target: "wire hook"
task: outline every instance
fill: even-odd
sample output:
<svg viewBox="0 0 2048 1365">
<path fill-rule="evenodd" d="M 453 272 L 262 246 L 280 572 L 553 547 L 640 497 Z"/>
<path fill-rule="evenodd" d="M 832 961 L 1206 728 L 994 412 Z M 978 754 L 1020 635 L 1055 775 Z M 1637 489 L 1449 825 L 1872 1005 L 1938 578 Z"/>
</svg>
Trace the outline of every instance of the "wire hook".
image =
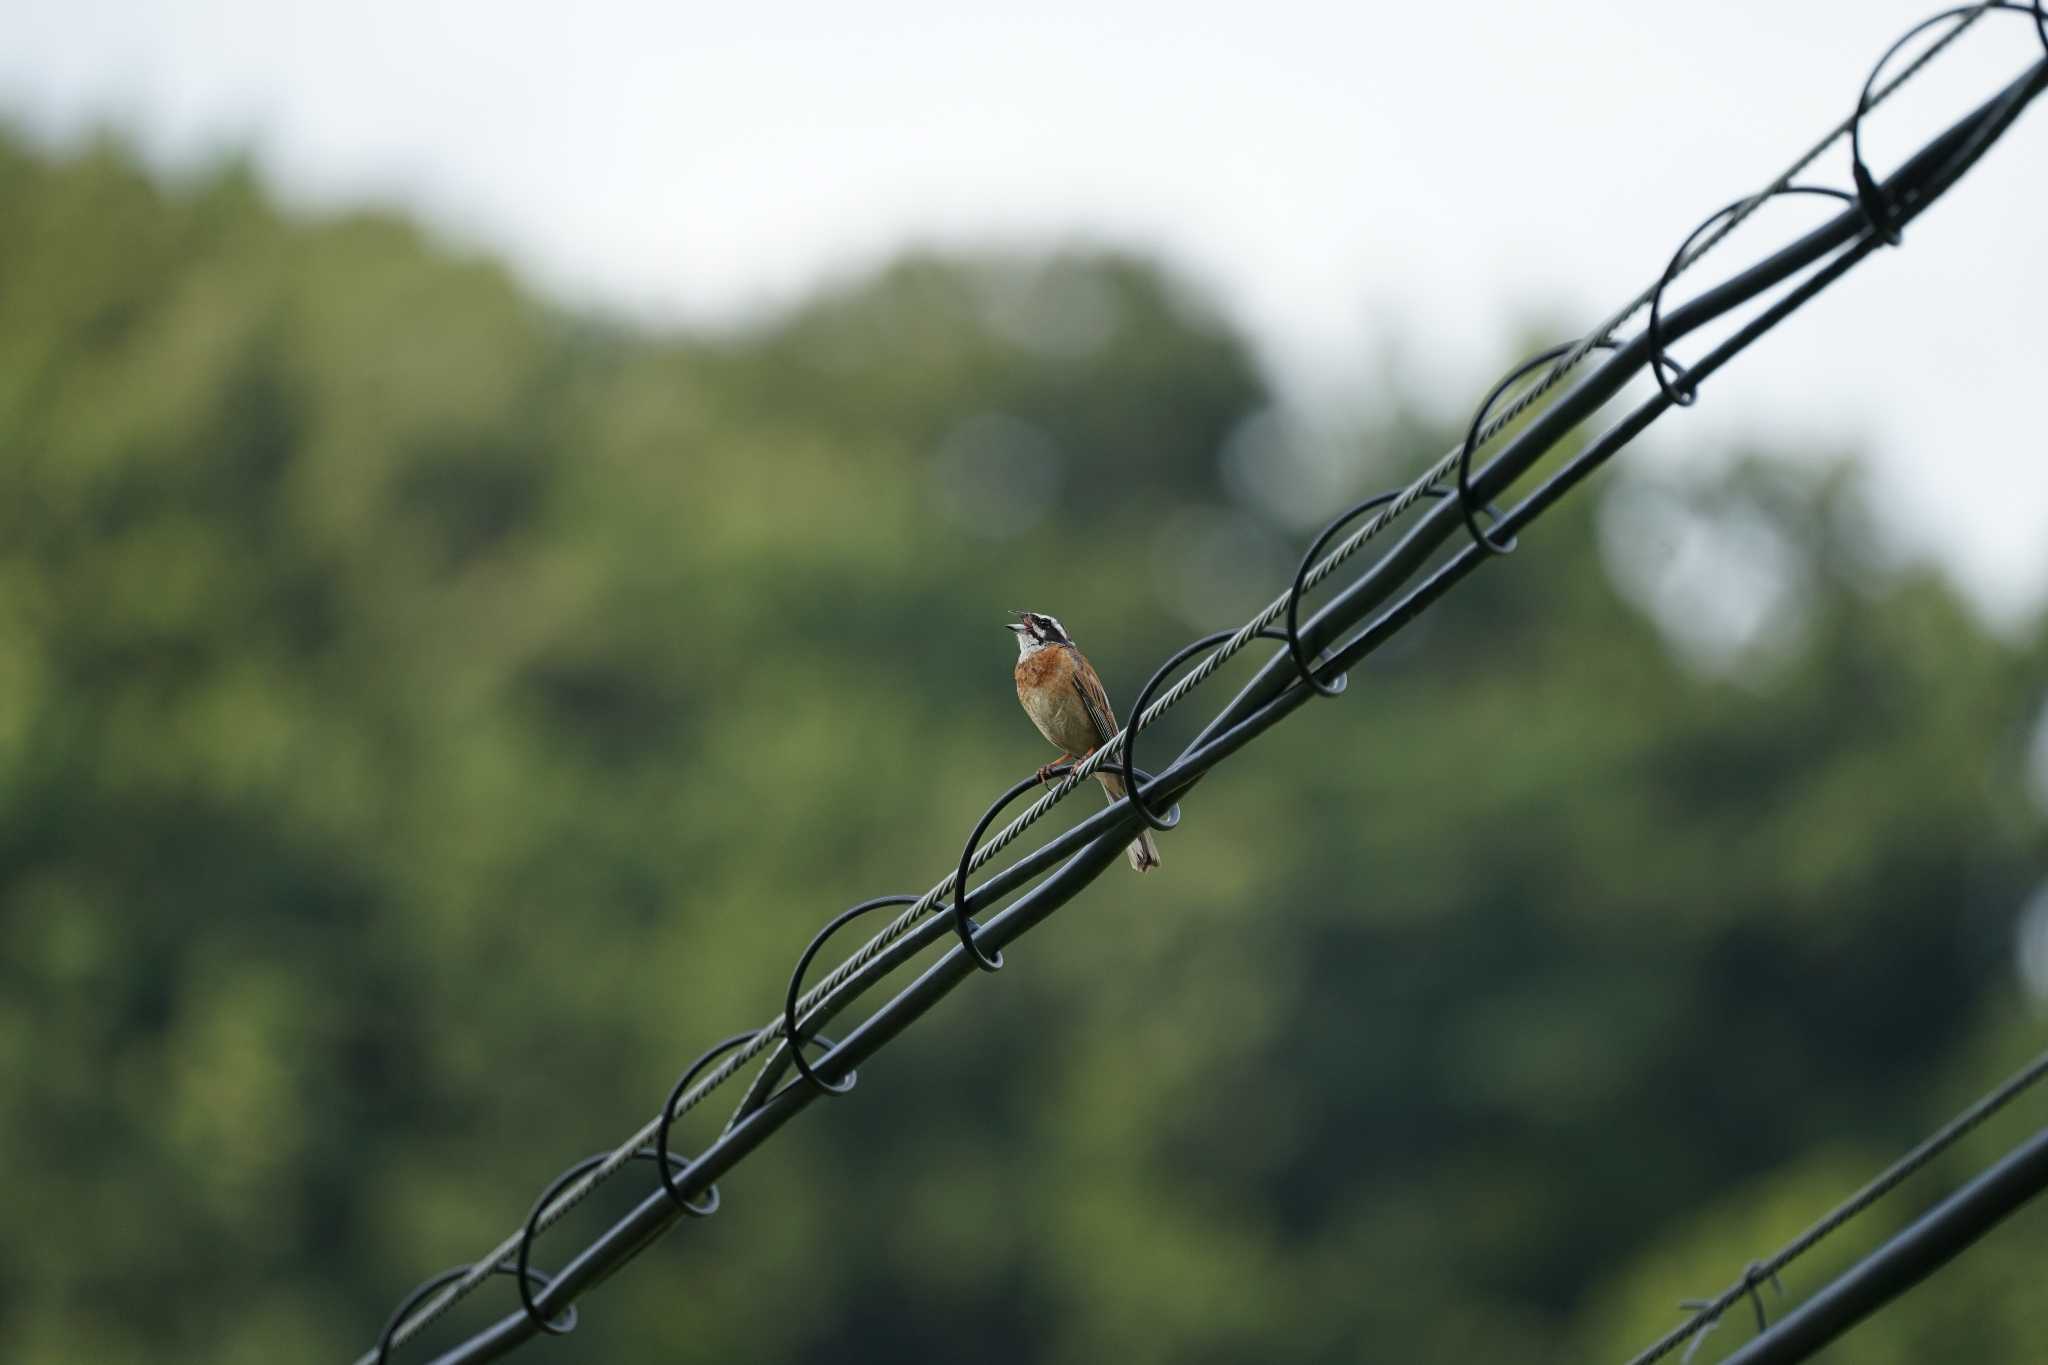
<svg viewBox="0 0 2048 1365">
<path fill-rule="evenodd" d="M 653 1141 L 653 1151 L 664 1154 L 664 1159 L 656 1166 L 664 1192 L 683 1214 L 694 1217 L 708 1217 L 717 1212 L 721 1196 L 715 1183 L 705 1191 L 707 1202 L 701 1205 L 691 1204 L 676 1186 L 669 1159 L 669 1136 L 676 1114 L 676 1107 L 700 1071 L 719 1056 L 760 1036 L 757 1030 L 730 1036 L 711 1046 L 687 1067 L 672 1088 L 663 1104 Z M 691 1163 L 684 1162 L 683 1173 L 688 1173 Z"/>
<path fill-rule="evenodd" d="M 841 1095 L 851 1091 L 857 1082 L 857 1072 L 851 1072 L 836 1085 L 821 1078 L 802 1055 L 802 1039 L 798 1036 L 797 1009 L 804 974 L 826 941 L 839 929 L 856 918 L 882 906 L 915 904 L 922 898 L 914 895 L 893 895 L 870 899 L 841 912 L 816 933 L 800 957 L 791 975 L 787 991 L 782 1030 L 788 1042 L 790 1059 L 803 1078 L 828 1094 Z M 819 1036 L 816 1041 L 829 1044 L 829 1040 Z"/>
<path fill-rule="evenodd" d="M 460 1280 L 471 1272 L 473 1265 L 465 1264 L 453 1267 L 432 1277 L 414 1289 L 393 1313 L 380 1333 L 375 1354 L 376 1365 L 388 1365 L 394 1337 L 399 1327 L 421 1303 L 443 1288 Z M 551 1329 L 555 1335 L 564 1335 L 574 1330 L 578 1320 L 577 1306 L 569 1303 L 564 1309 L 555 1327 Z M 490 1274 L 515 1274 L 511 1265 L 501 1262 L 492 1267 Z M 524 1274 L 539 1281 L 544 1290 L 550 1279 L 538 1271 L 529 1269 Z"/>
<path fill-rule="evenodd" d="M 1143 715 L 1164 679 L 1196 654 L 1233 638 L 1238 631 L 1226 629 L 1209 634 L 1185 646 L 1156 669 L 1133 703 L 1118 763 L 1126 793 L 1134 809 L 1150 828 L 1163 832 L 1175 828 L 1180 820 L 1178 804 L 1172 806 L 1164 817 L 1156 814 L 1140 792 L 1140 781 L 1151 782 L 1154 778 L 1135 765 L 1135 749 Z M 1254 638 L 1286 640 L 1279 632 L 1266 628 L 1255 632 Z"/>
<path fill-rule="evenodd" d="M 1662 296 L 1687 263 L 1687 254 L 1700 237 L 1736 214 L 1750 212 L 1771 198 L 1787 195 L 1807 195 L 1829 197 L 1853 204 L 1858 200 L 1846 191 L 1822 186 L 1787 185 L 1775 190 L 1732 202 L 1710 215 L 1687 236 L 1670 259 L 1651 293 L 1645 329 L 1651 374 L 1664 396 L 1677 407 L 1690 407 L 1697 401 L 1697 386 L 1686 369 L 1666 353 L 1663 329 Z M 1675 386 L 1667 376 L 1667 371 L 1677 379 Z"/>
<path fill-rule="evenodd" d="M 1689 1365 L 1708 1336 L 1719 1327 L 1727 1307 L 1738 1297 L 1748 1297 L 1755 1315 L 1757 1332 L 1761 1333 L 1768 1327 L 1768 1317 L 1760 1289 L 1767 1282 L 1781 1298 L 1783 1290 L 1776 1271 L 1761 1261 L 1752 1260 L 1744 1269 L 1741 1279 L 1719 1298 L 1714 1300 L 1692 1299 L 1680 1300 L 1680 1307 L 1706 1317 L 1703 1325 L 1698 1328 L 1681 1359 L 1681 1365 Z"/>
<path fill-rule="evenodd" d="M 1503 546 L 1480 527 L 1474 510 L 1475 498 L 1471 483 L 1471 460 L 1481 441 L 1482 429 L 1490 412 L 1509 389 L 1540 366 L 1560 360 L 1582 345 L 1580 340 L 1552 347 L 1527 360 L 1499 382 L 1476 410 L 1455 466 L 1456 476 L 1455 489 L 1462 519 L 1471 538 L 1482 550 L 1491 555 L 1505 555 L 1513 552 L 1518 542 L 1512 537 Z M 1590 345 L 1589 349 L 1618 349 L 1619 343 L 1610 337 L 1603 337 Z M 1489 508 L 1489 513 L 1498 521 L 1499 513 Z"/>
</svg>

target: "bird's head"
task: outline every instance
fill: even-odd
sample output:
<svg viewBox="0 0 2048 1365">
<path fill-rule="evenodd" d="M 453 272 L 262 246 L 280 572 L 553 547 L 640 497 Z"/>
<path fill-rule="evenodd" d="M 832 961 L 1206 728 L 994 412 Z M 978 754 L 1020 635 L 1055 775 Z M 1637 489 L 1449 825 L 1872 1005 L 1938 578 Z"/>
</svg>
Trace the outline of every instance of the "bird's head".
<svg viewBox="0 0 2048 1365">
<path fill-rule="evenodd" d="M 1013 611 L 1017 619 L 1006 627 L 1016 633 L 1021 654 L 1048 645 L 1070 645 L 1072 641 L 1058 620 L 1050 615 L 1027 611 Z"/>
</svg>

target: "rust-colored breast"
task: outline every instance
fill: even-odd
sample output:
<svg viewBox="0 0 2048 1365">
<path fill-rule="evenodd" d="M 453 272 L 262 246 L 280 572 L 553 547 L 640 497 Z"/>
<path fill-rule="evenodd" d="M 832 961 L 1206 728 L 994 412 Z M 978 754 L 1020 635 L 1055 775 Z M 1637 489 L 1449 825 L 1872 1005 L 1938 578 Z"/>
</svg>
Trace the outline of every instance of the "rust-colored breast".
<svg viewBox="0 0 2048 1365">
<path fill-rule="evenodd" d="M 1021 699 L 1028 689 L 1054 687 L 1064 690 L 1070 686 L 1075 665 L 1070 650 L 1060 647 L 1040 648 L 1018 658 L 1014 673 L 1016 683 Z"/>
<path fill-rule="evenodd" d="M 1074 684 L 1076 662 L 1069 647 L 1048 647 L 1019 657 L 1014 673 L 1019 699 L 1030 718 L 1048 741 L 1075 757 L 1084 754 L 1102 742 Z"/>
</svg>

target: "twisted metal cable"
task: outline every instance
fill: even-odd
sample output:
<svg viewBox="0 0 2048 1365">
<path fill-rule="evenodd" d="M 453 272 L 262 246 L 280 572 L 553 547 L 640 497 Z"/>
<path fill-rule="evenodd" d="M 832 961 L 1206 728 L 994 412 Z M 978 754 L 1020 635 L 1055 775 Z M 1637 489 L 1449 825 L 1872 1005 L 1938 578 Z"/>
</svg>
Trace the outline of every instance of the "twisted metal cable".
<svg viewBox="0 0 2048 1365">
<path fill-rule="evenodd" d="M 1785 185 L 1986 12 L 1994 7 L 2039 10 L 2039 0 L 2025 7 L 1989 0 L 1962 13 L 1956 24 L 1882 88 L 1868 94 L 1857 111 L 1783 173 L 1770 188 L 1726 214 L 1718 230 L 1704 235 L 1633 301 L 1566 352 L 1545 375 L 1477 429 L 1477 436 L 1448 453 L 1386 503 L 1379 513 L 1298 578 L 1295 586 L 1242 626 L 1115 736 L 1070 769 L 1059 782 L 974 852 L 967 861 L 969 872 L 985 865 L 1104 765 L 1121 755 L 1131 736 L 1174 707 L 1289 611 L 1302 594 L 1322 583 L 1364 546 L 1425 497 L 1444 497 L 1443 481 L 1529 409 L 1611 334 Z M 800 998 L 793 1021 L 784 1013 L 752 1033 L 701 1080 L 685 1085 L 656 1118 L 534 1211 L 527 1228 L 511 1236 L 457 1278 L 439 1277 L 427 1301 L 394 1317 L 381 1349 L 405 1342 L 491 1276 L 506 1273 L 509 1262 L 527 1248 L 535 1234 L 550 1227 L 628 1162 L 650 1158 L 649 1141 L 764 1052 L 776 1048 L 727 1126 L 727 1132 L 769 1098 L 788 1052 L 786 1040 L 872 983 L 858 980 L 939 906 L 960 880 L 956 871 L 945 876 Z M 1979 143 L 1988 142 L 1987 124 L 1979 130 Z"/>
</svg>

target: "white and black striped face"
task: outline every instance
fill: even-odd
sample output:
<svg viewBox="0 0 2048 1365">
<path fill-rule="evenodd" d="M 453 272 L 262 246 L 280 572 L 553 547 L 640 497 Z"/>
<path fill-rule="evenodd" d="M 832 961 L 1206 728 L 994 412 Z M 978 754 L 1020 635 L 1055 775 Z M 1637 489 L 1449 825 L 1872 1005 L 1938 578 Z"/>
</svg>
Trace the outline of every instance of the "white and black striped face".
<svg viewBox="0 0 2048 1365">
<path fill-rule="evenodd" d="M 1028 611 L 1014 612 L 1019 619 L 1007 627 L 1017 634 L 1020 653 L 1027 653 L 1034 649 L 1050 645 L 1071 645 L 1072 641 L 1059 621 L 1052 616 Z"/>
</svg>

